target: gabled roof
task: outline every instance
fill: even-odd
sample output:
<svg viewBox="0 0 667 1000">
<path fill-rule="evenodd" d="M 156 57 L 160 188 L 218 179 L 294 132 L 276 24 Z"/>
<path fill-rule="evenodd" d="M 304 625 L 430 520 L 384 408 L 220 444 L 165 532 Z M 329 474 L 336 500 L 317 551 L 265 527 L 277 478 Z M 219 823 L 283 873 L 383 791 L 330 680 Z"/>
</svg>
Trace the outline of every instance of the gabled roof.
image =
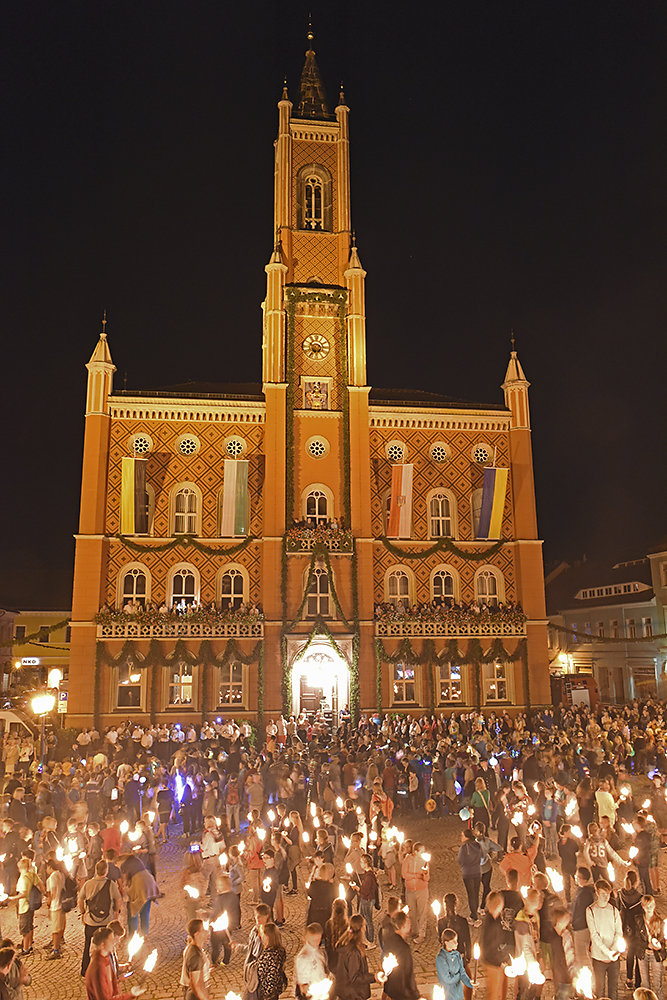
<svg viewBox="0 0 667 1000">
<path fill-rule="evenodd" d="M 648 559 L 640 557 L 637 561 L 613 562 L 609 560 L 579 561 L 548 577 L 546 584 L 547 609 L 549 614 L 557 614 L 565 611 L 584 610 L 588 608 L 646 603 L 652 600 L 654 595 L 651 585 L 651 574 Z M 575 596 L 582 590 L 618 585 L 635 582 L 647 585 L 647 589 L 627 593 L 581 599 Z"/>
</svg>

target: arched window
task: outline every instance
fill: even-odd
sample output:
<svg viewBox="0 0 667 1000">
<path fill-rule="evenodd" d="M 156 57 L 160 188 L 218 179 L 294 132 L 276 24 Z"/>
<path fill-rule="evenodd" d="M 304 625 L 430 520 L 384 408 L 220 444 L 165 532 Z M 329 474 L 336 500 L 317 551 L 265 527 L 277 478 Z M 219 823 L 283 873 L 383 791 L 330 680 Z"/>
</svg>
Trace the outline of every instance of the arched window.
<svg viewBox="0 0 667 1000">
<path fill-rule="evenodd" d="M 223 708 L 232 706 L 237 708 L 244 704 L 243 684 L 243 667 L 241 663 L 237 661 L 233 661 L 220 667 L 218 706 Z"/>
<path fill-rule="evenodd" d="M 140 563 L 131 563 L 124 566 L 119 573 L 117 591 L 117 604 L 120 609 L 131 603 L 137 606 L 145 607 L 151 596 L 151 577 L 148 568 Z"/>
<path fill-rule="evenodd" d="M 220 606 L 222 610 L 232 611 L 238 609 L 244 603 L 246 591 L 246 581 L 244 573 L 240 567 L 233 566 L 226 568 L 221 572 L 219 594 L 220 592 Z"/>
<path fill-rule="evenodd" d="M 412 586 L 412 578 L 409 571 L 400 567 L 396 567 L 388 571 L 385 582 L 385 600 L 397 607 L 401 606 L 407 609 L 413 603 L 412 598 L 413 587 Z"/>
<path fill-rule="evenodd" d="M 201 507 L 201 492 L 192 484 L 180 484 L 173 493 L 173 534 L 197 534 L 199 530 Z"/>
<path fill-rule="evenodd" d="M 431 538 L 455 537 L 455 502 L 451 492 L 444 490 L 436 490 L 429 495 L 428 504 L 429 534 Z"/>
<path fill-rule="evenodd" d="M 471 498 L 471 507 L 473 531 L 473 537 L 477 538 L 479 533 L 479 523 L 483 494 L 483 489 L 480 488 L 472 491 Z"/>
<path fill-rule="evenodd" d="M 452 605 L 456 599 L 455 582 L 453 574 L 449 569 L 443 568 L 438 568 L 433 573 L 431 579 L 431 597 L 434 603 L 441 605 Z"/>
<path fill-rule="evenodd" d="M 305 514 L 307 521 L 311 521 L 317 524 L 325 524 L 330 516 L 328 510 L 329 505 L 327 495 L 321 490 L 317 489 L 312 491 L 306 496 Z"/>
<path fill-rule="evenodd" d="M 179 660 L 171 665 L 169 674 L 168 695 L 168 706 L 191 706 L 193 702 L 193 668 L 192 664 L 184 660 Z"/>
<path fill-rule="evenodd" d="M 172 571 L 170 593 L 170 606 L 175 605 L 181 608 L 197 603 L 199 595 L 199 573 L 194 567 L 187 565 L 177 567 Z"/>
<path fill-rule="evenodd" d="M 323 206 L 323 184 L 321 178 L 311 173 L 304 178 L 303 185 L 303 217 L 305 229 L 321 231 L 324 227 Z"/>
<path fill-rule="evenodd" d="M 322 617 L 329 617 L 330 611 L 330 587 L 328 573 L 324 566 L 316 565 L 313 571 L 313 578 L 308 592 L 307 607 L 307 615 L 309 618 Z"/>
<path fill-rule="evenodd" d="M 494 567 L 483 567 L 478 569 L 475 575 L 475 590 L 477 603 L 493 606 L 497 606 L 504 598 L 502 573 Z"/>
</svg>

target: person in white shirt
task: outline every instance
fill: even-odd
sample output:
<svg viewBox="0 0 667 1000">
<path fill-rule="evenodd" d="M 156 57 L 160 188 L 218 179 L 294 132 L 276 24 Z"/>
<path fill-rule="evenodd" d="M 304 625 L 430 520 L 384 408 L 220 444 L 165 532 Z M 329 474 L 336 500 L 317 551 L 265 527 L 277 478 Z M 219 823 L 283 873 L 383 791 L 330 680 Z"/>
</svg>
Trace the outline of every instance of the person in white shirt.
<svg viewBox="0 0 667 1000">
<path fill-rule="evenodd" d="M 596 895 L 595 900 L 586 910 L 586 917 L 591 940 L 591 956 L 595 981 L 595 996 L 600 997 L 607 997 L 611 1000 L 617 1000 L 620 962 L 620 955 L 626 948 L 622 933 L 622 925 L 619 912 L 611 903 L 611 885 L 605 879 L 599 879 L 595 884 Z"/>
<path fill-rule="evenodd" d="M 46 863 L 47 878 L 46 883 L 46 892 L 49 905 L 52 939 L 52 950 L 47 959 L 57 959 L 61 957 L 61 948 L 64 936 L 66 920 L 66 914 L 62 907 L 62 894 L 65 887 L 65 876 L 58 863 L 49 859 Z"/>
<path fill-rule="evenodd" d="M 323 927 L 318 923 L 311 923 L 306 928 L 303 946 L 295 958 L 295 968 L 296 994 L 297 998 L 307 998 L 310 994 L 310 985 L 324 981 L 328 974 L 326 955 L 321 946 Z"/>
</svg>

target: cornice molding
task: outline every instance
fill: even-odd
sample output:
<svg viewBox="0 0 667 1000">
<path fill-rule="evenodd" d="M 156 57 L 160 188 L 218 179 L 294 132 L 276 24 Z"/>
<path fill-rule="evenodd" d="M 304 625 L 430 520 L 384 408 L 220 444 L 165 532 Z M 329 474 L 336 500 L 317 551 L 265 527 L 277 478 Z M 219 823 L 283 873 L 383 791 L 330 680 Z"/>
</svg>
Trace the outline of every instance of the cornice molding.
<svg viewBox="0 0 667 1000">
<path fill-rule="evenodd" d="M 202 401 L 184 398 L 167 399 L 124 396 L 120 399 L 111 397 L 109 401 L 110 415 L 116 420 L 171 421 L 179 422 L 254 423 L 263 423 L 265 418 L 265 402 L 257 401 L 213 400 Z"/>
<path fill-rule="evenodd" d="M 452 409 L 417 407 L 412 408 L 380 406 L 369 404 L 370 428 L 416 428 L 446 430 L 466 430 L 478 432 L 510 431 L 511 414 L 495 411 Z"/>
</svg>

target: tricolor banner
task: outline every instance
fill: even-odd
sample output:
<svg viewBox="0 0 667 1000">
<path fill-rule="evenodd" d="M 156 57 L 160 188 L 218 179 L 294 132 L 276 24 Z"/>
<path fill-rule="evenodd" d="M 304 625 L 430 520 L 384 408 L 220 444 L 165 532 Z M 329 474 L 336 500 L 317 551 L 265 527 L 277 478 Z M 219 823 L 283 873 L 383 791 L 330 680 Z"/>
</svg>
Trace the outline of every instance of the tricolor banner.
<svg viewBox="0 0 667 1000">
<path fill-rule="evenodd" d="M 121 507 L 120 529 L 122 534 L 146 534 L 148 530 L 148 519 L 146 485 L 146 460 L 141 458 L 122 457 Z"/>
<path fill-rule="evenodd" d="M 223 537 L 246 535 L 248 528 L 248 461 L 237 459 L 225 459 L 224 467 L 223 504 L 222 508 L 221 533 Z"/>
<path fill-rule="evenodd" d="M 388 537 L 395 538 L 410 538 L 412 527 L 412 500 L 413 464 L 397 464 L 392 466 L 392 477 L 390 507 L 388 529 Z"/>
<path fill-rule="evenodd" d="M 503 514 L 508 477 L 508 469 L 504 468 L 486 467 L 484 473 L 483 492 L 477 534 L 477 539 L 499 539 L 501 535 Z"/>
</svg>

